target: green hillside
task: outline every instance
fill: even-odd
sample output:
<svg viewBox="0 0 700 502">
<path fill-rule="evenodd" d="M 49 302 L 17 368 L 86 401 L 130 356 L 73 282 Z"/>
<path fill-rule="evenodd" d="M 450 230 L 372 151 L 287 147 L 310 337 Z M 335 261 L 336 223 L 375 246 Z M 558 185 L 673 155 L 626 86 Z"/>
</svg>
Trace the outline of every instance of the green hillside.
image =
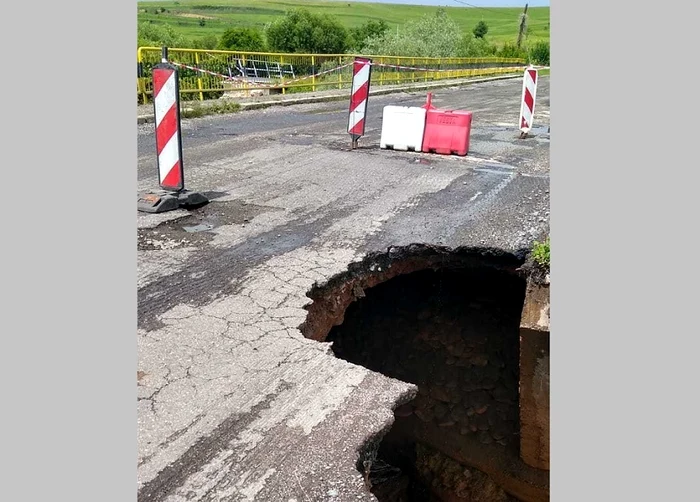
<svg viewBox="0 0 700 502">
<path fill-rule="evenodd" d="M 384 20 L 392 29 L 436 11 L 437 7 L 426 6 L 308 0 L 181 0 L 174 1 L 138 2 L 138 21 L 169 25 L 189 39 L 214 35 L 218 37 L 228 28 L 234 26 L 263 28 L 276 17 L 295 7 L 303 7 L 315 13 L 326 13 L 332 15 L 348 28 L 357 27 L 369 20 Z M 516 42 L 521 8 L 489 8 L 445 7 L 449 17 L 465 31 L 471 31 L 478 21 L 485 20 L 489 29 L 486 39 L 493 43 Z M 549 40 L 549 7 L 528 8 L 528 41 Z"/>
</svg>

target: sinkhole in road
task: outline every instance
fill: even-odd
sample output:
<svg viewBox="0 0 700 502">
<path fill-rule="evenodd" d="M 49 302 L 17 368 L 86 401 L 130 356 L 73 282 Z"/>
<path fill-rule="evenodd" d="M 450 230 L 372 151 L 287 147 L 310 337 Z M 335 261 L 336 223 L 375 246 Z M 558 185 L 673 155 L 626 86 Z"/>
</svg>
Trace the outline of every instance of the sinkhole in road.
<svg viewBox="0 0 700 502">
<path fill-rule="evenodd" d="M 301 329 L 307 337 L 331 342 L 335 356 L 391 377 L 415 384 L 419 392 L 412 401 L 396 408 L 394 426 L 379 440 L 370 442 L 360 456 L 358 466 L 372 492 L 380 502 L 439 501 L 466 500 L 484 502 L 516 500 L 498 471 L 502 466 L 517 461 L 519 444 L 518 395 L 519 361 L 519 326 L 527 282 L 516 272 L 522 261 L 511 255 L 497 256 L 466 251 L 453 253 L 429 248 L 418 248 L 418 254 L 402 249 L 372 258 L 308 294 L 314 299 L 307 322 Z"/>
</svg>

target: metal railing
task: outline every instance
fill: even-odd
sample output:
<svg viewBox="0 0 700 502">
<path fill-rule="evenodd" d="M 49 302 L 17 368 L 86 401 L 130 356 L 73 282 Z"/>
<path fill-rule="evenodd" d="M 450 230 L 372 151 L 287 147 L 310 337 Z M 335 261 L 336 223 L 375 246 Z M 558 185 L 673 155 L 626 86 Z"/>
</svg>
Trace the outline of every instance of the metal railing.
<svg viewBox="0 0 700 502">
<path fill-rule="evenodd" d="M 292 54 L 168 48 L 168 60 L 179 68 L 180 92 L 182 100 L 218 98 L 227 95 L 234 97 L 244 97 L 258 94 L 295 93 L 331 89 L 344 89 L 350 87 L 352 79 L 352 62 L 357 55 L 351 54 Z M 374 86 L 504 74 L 522 71 L 526 60 L 514 58 L 426 58 L 365 55 L 373 60 L 371 83 Z M 137 90 L 139 103 L 148 103 L 153 96 L 152 66 L 161 61 L 162 48 L 157 47 L 140 47 L 137 51 Z"/>
</svg>

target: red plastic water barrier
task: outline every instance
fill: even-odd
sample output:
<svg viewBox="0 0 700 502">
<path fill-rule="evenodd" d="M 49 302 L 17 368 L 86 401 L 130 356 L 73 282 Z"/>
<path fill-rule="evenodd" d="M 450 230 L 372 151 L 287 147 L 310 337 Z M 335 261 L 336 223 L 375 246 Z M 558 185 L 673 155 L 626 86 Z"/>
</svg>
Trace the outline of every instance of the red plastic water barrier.
<svg viewBox="0 0 700 502">
<path fill-rule="evenodd" d="M 455 110 L 442 110 L 431 107 L 430 102 L 425 105 L 427 109 L 425 129 L 422 148 L 422 152 L 427 153 L 467 155 L 469 148 L 470 134 L 472 118 L 472 112 Z"/>
</svg>

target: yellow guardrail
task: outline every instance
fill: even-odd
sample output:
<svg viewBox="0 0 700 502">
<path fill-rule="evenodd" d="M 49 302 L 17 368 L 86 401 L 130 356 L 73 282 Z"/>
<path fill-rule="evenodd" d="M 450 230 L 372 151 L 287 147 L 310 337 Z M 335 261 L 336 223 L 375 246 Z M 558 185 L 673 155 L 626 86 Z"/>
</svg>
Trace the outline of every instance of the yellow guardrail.
<svg viewBox="0 0 700 502">
<path fill-rule="evenodd" d="M 307 92 L 320 90 L 349 88 L 352 80 L 352 61 L 359 55 L 349 54 L 292 54 L 168 48 L 168 60 L 179 68 L 180 92 L 182 100 L 216 98 L 226 95 L 233 97 L 246 97 L 252 95 Z M 437 80 L 505 74 L 520 71 L 526 62 L 522 59 L 512 58 L 432 58 L 361 55 L 372 59 L 373 65 L 371 77 L 371 85 L 393 85 L 411 82 L 425 82 Z M 139 103 L 147 103 L 153 96 L 152 66 L 161 61 L 162 49 L 158 47 L 139 47 L 137 51 L 138 72 L 137 77 L 137 91 Z"/>
</svg>

